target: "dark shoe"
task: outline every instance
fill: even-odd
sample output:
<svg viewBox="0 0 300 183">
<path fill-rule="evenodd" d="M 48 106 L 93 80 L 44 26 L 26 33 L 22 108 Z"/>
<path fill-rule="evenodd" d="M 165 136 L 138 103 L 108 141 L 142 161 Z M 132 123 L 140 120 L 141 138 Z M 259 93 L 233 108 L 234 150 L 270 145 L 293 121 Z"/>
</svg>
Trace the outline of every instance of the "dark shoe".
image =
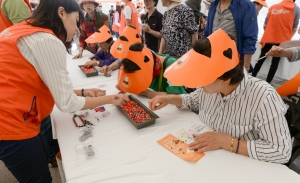
<svg viewBox="0 0 300 183">
<path fill-rule="evenodd" d="M 56 158 L 51 158 L 50 157 L 49 162 L 52 168 L 58 167 L 57 163 Z"/>
</svg>

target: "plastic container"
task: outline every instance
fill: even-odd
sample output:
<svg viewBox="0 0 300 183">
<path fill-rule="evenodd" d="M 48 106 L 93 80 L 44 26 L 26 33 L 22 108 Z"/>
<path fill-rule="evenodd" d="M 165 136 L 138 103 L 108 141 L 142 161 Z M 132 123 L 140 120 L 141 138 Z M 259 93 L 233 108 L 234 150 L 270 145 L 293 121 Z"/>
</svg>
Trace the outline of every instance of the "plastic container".
<svg viewBox="0 0 300 183">
<path fill-rule="evenodd" d="M 130 100 L 137 102 L 139 106 L 143 108 L 150 116 L 151 118 L 151 120 L 145 121 L 138 124 L 134 122 L 120 106 L 117 106 L 117 107 L 125 116 L 137 129 L 140 129 L 148 126 L 151 125 L 155 124 L 156 119 L 160 117 L 158 116 L 142 103 L 132 95 L 130 95 L 128 96 Z"/>
<path fill-rule="evenodd" d="M 94 67 L 90 67 L 92 68 L 96 71 L 94 72 L 87 73 L 83 70 L 81 69 L 83 68 L 80 68 L 85 66 L 83 65 L 78 65 L 80 69 L 81 70 L 82 70 L 82 71 L 86 76 L 87 77 L 98 76 L 98 72 L 96 68 Z"/>
</svg>

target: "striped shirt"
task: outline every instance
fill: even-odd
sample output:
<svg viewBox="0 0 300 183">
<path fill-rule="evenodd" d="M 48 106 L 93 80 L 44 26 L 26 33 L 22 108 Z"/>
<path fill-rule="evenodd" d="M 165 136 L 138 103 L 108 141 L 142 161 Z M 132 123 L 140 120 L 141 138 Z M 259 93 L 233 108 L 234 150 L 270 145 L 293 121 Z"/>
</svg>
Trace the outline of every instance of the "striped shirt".
<svg viewBox="0 0 300 183">
<path fill-rule="evenodd" d="M 26 60 L 28 60 L 33 66 L 43 81 L 49 89 L 52 95 L 57 106 L 61 111 L 66 112 L 72 112 L 77 111 L 82 109 L 85 103 L 85 97 L 79 97 L 75 94 L 73 90 L 73 86 L 71 80 L 68 76 L 68 72 L 66 68 L 66 49 L 63 43 L 58 38 L 53 35 L 46 33 L 41 32 L 37 32 L 27 36 L 22 37 L 18 40 L 17 45 L 19 50 Z"/>
<path fill-rule="evenodd" d="M 291 48 L 292 52 L 292 56 L 291 60 L 288 61 L 292 62 L 299 61 L 300 59 L 300 47 L 293 47 Z"/>
<path fill-rule="evenodd" d="M 218 4 L 214 17 L 213 26 L 212 28 L 213 32 L 214 32 L 220 28 L 221 28 L 228 34 L 232 36 L 233 36 L 234 40 L 237 41 L 237 34 L 235 22 L 231 11 L 229 8 L 229 6 L 224 10 L 221 13 L 220 6 L 220 5 L 221 0 Z"/>
<path fill-rule="evenodd" d="M 199 109 L 199 116 L 200 120 L 210 126 L 218 132 L 226 134 L 243 140 L 247 140 L 247 145 L 248 153 L 251 158 L 269 162 L 280 163 L 286 163 L 289 159 L 291 155 L 291 139 L 287 123 L 284 115 L 286 112 L 285 104 L 273 87 L 266 82 L 251 76 L 244 72 L 244 78 L 236 89 L 230 94 L 222 98 L 221 93 L 210 94 L 206 94 L 201 87 L 191 94 L 181 95 L 182 99 L 182 105 L 181 109 L 187 109 L 195 111 Z"/>
</svg>

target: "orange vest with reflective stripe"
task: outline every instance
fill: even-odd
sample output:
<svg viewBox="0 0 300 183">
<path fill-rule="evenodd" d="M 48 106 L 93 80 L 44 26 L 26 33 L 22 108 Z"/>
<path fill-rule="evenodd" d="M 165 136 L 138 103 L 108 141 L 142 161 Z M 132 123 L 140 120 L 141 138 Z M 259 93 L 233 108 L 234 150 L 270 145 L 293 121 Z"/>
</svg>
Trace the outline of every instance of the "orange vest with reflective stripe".
<svg viewBox="0 0 300 183">
<path fill-rule="evenodd" d="M 0 33 L 0 86 L 1 90 L 0 101 L 0 140 L 18 140 L 31 138 L 39 134 L 41 121 L 50 114 L 54 106 L 54 100 L 49 90 L 33 66 L 21 54 L 17 45 L 18 39 L 36 32 L 45 32 L 50 34 L 54 33 L 48 29 L 39 28 L 27 25 L 23 22 L 12 26 Z M 45 62 L 51 62 L 51 60 L 42 60 Z"/>
<path fill-rule="evenodd" d="M 119 33 L 119 28 L 115 23 L 115 15 L 116 13 L 120 14 L 117 12 L 119 11 L 115 11 L 114 16 L 113 24 L 112 29 L 113 31 Z M 119 17 L 118 21 L 120 24 L 121 20 L 120 22 L 121 16 L 119 15 Z"/>
<path fill-rule="evenodd" d="M 131 26 L 133 26 L 138 30 L 136 31 L 140 34 L 141 33 L 140 26 L 138 22 L 138 14 L 134 5 L 134 4 L 129 1 L 129 2 L 125 5 L 130 7 L 132 12 L 131 17 Z M 122 10 L 121 15 L 121 20 L 120 24 L 119 33 L 121 35 L 126 26 L 126 21 L 125 17 L 124 10 Z"/>
<path fill-rule="evenodd" d="M 1 9 L 2 0 L 0 0 L 0 32 L 1 32 L 5 29 L 13 25 L 11 21 L 7 19 L 7 18 L 3 13 Z M 31 7 L 28 0 L 24 0 L 24 1 L 28 6 L 30 10 L 30 12 L 32 12 L 31 9 Z M 28 18 L 27 16 L 26 18 Z"/>
<path fill-rule="evenodd" d="M 268 19 L 266 27 L 262 38 L 260 43 L 263 47 L 265 43 L 280 43 L 289 40 L 291 40 L 295 15 L 294 14 L 294 9 L 296 5 L 290 0 L 284 0 L 280 3 L 274 5 L 269 8 Z"/>
</svg>

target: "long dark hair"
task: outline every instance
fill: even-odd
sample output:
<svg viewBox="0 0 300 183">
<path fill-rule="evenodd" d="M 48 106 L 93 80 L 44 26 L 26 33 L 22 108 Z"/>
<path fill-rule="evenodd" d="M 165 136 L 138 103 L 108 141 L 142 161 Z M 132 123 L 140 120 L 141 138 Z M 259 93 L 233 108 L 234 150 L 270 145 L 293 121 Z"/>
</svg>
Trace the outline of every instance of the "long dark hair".
<svg viewBox="0 0 300 183">
<path fill-rule="evenodd" d="M 37 27 L 44 28 L 52 30 L 55 35 L 64 43 L 67 49 L 68 50 L 70 46 L 70 42 L 66 42 L 67 36 L 67 32 L 61 19 L 58 14 L 58 9 L 59 7 L 63 7 L 68 14 L 74 12 L 79 12 L 79 20 L 80 20 L 77 25 L 79 29 L 80 23 L 80 22 L 83 18 L 83 14 L 78 4 L 75 0 L 40 0 L 40 1 L 39 5 L 37 9 L 33 14 L 33 15 L 26 20 L 28 24 Z"/>
<path fill-rule="evenodd" d="M 119 14 L 119 20 L 121 15 L 121 9 L 122 11 L 121 6 L 118 6 L 117 4 L 116 9 L 116 10 Z"/>
</svg>

